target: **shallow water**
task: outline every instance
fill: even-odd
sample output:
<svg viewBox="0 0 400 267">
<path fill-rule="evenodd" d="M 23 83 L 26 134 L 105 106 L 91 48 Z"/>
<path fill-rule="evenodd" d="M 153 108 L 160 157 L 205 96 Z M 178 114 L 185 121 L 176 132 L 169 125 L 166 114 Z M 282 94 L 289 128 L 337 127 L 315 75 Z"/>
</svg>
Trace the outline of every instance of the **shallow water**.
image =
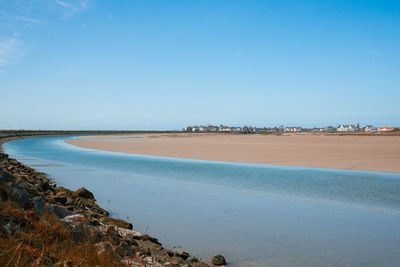
<svg viewBox="0 0 400 267">
<path fill-rule="evenodd" d="M 400 174 L 284 167 L 176 159 L 123 154 L 76 148 L 63 142 L 67 137 L 39 137 L 8 142 L 4 146 L 7 153 L 28 165 L 53 177 L 58 184 L 73 189 L 84 186 L 94 192 L 98 202 L 115 216 L 132 222 L 137 230 L 147 232 L 156 237 L 166 246 L 179 246 L 206 259 L 213 255 L 221 253 L 235 266 L 400 266 Z"/>
</svg>

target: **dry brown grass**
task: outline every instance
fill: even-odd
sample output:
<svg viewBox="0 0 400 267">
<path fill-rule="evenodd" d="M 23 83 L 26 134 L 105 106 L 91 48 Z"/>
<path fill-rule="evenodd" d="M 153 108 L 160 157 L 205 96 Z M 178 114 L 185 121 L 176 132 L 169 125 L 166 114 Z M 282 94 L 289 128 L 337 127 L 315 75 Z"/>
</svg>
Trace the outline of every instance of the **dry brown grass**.
<svg viewBox="0 0 400 267">
<path fill-rule="evenodd" d="M 0 245 L 0 266 L 48 266 L 58 262 L 65 262 L 72 266 L 118 266 L 115 255 L 110 255 L 98 254 L 96 247 L 90 240 L 79 242 L 74 239 L 71 231 L 61 222 L 56 218 L 49 214 L 38 217 L 31 211 L 22 209 L 10 202 L 0 202 L 0 220 L 1 224 Z M 11 233 L 4 230 L 5 226 L 9 221 L 13 221 L 14 229 Z"/>
</svg>

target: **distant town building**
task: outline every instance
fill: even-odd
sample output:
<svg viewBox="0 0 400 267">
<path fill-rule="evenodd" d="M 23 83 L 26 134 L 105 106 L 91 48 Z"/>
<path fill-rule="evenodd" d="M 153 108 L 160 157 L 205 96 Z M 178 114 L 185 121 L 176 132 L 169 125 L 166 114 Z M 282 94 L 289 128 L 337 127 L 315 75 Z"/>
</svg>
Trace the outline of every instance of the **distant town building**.
<svg viewBox="0 0 400 267">
<path fill-rule="evenodd" d="M 393 127 L 382 127 L 378 128 L 378 131 L 381 132 L 391 132 L 395 130 L 395 128 Z"/>
<path fill-rule="evenodd" d="M 221 132 L 232 132 L 232 128 L 228 127 L 224 127 L 226 126 L 222 127 L 218 130 Z"/>
<path fill-rule="evenodd" d="M 242 133 L 256 133 L 256 128 L 251 126 L 244 126 L 242 129 Z"/>
<path fill-rule="evenodd" d="M 284 130 L 284 132 L 302 132 L 303 130 L 303 128 L 299 127 L 286 127 Z"/>
<path fill-rule="evenodd" d="M 358 130 L 357 126 L 353 125 L 339 125 L 336 129 L 337 132 L 354 132 Z"/>
<path fill-rule="evenodd" d="M 368 125 L 364 127 L 364 131 L 367 132 L 377 132 L 378 130 L 379 129 L 371 125 Z"/>
</svg>

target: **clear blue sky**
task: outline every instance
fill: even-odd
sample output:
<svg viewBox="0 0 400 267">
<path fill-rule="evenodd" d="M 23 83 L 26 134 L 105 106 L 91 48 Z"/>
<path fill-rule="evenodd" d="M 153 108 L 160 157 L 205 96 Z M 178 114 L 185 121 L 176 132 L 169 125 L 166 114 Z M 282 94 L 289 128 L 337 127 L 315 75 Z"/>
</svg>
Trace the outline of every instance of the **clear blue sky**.
<svg viewBox="0 0 400 267">
<path fill-rule="evenodd" d="M 280 125 L 321 126 L 342 123 L 355 123 L 381 125 L 400 125 L 400 1 L 367 0 L 319 1 L 258 1 L 210 0 L 186 1 L 162 0 L 158 1 L 32 0 L 0 0 L 0 94 L 1 98 L 0 129 L 18 128 L 37 129 L 178 129 L 189 124 L 214 124 L 269 126 Z"/>
</svg>

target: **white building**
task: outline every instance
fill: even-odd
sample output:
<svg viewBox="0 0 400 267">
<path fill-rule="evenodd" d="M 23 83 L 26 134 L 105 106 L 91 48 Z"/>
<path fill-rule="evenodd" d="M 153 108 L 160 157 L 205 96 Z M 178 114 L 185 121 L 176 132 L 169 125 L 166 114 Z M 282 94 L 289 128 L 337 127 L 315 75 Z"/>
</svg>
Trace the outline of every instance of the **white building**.
<svg viewBox="0 0 400 267">
<path fill-rule="evenodd" d="M 229 127 L 222 127 L 218 130 L 221 132 L 232 132 L 232 129 Z"/>
<path fill-rule="evenodd" d="M 286 127 L 284 130 L 284 132 L 301 132 L 302 130 L 302 128 L 300 127 Z"/>
<path fill-rule="evenodd" d="M 377 128 L 371 125 L 367 125 L 364 129 L 365 132 L 376 132 L 379 130 Z"/>
<path fill-rule="evenodd" d="M 377 129 L 379 130 L 377 131 L 382 132 L 391 132 L 395 130 L 394 127 L 381 127 Z"/>
<path fill-rule="evenodd" d="M 353 132 L 357 130 L 357 127 L 354 125 L 339 125 L 336 130 L 339 132 Z"/>
</svg>

